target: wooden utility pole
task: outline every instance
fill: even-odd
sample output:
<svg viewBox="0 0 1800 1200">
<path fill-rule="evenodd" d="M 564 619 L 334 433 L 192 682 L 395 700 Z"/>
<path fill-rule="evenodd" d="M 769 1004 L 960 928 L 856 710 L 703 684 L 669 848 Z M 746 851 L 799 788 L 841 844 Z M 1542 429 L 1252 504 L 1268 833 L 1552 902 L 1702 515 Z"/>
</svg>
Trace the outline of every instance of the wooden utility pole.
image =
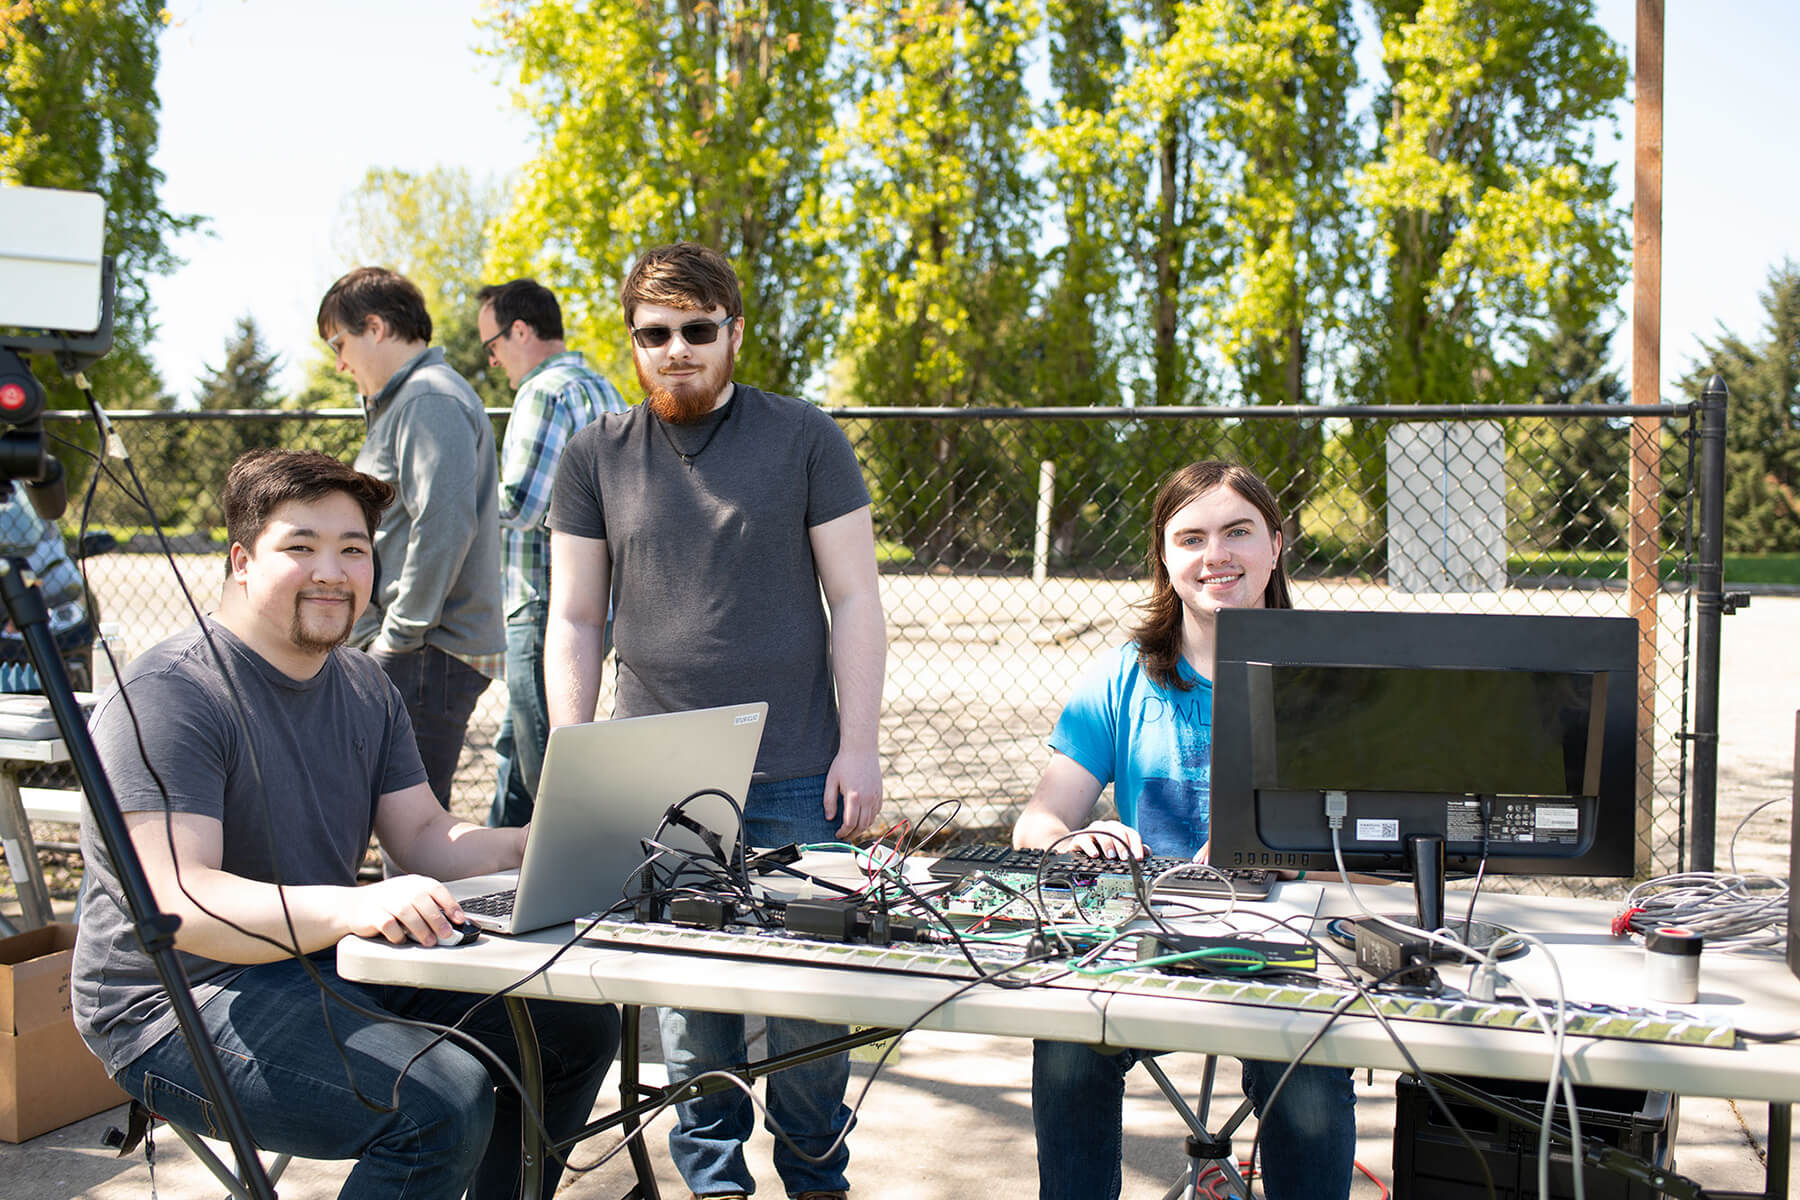
<svg viewBox="0 0 1800 1200">
<path fill-rule="evenodd" d="M 1638 0 L 1636 14 L 1635 164 L 1631 400 L 1634 405 L 1660 404 L 1664 0 Z M 1639 872 L 1651 870 L 1656 703 L 1657 639 L 1660 553 L 1661 431 L 1658 417 L 1634 418 L 1631 429 L 1630 521 L 1628 575 L 1631 614 L 1639 624 L 1639 707 L 1637 839 Z"/>
</svg>

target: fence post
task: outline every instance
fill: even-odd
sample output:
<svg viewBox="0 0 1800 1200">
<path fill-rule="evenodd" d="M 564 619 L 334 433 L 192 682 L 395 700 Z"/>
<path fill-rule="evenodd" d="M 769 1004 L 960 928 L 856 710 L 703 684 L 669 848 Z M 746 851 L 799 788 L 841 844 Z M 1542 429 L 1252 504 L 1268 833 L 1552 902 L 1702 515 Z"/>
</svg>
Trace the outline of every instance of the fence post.
<svg viewBox="0 0 1800 1200">
<path fill-rule="evenodd" d="M 1723 607 L 1723 543 L 1728 389 L 1721 375 L 1714 374 L 1708 381 L 1701 396 L 1699 472 L 1699 533 L 1695 637 L 1694 768 L 1691 814 L 1689 870 L 1705 872 L 1715 869 L 1718 748 L 1719 744 L 1720 642 Z"/>
<path fill-rule="evenodd" d="M 1055 489 L 1055 463 L 1050 460 L 1042 460 L 1040 464 L 1036 516 L 1034 532 L 1032 578 L 1034 585 L 1043 585 L 1046 580 L 1051 538 L 1051 528 Z"/>
</svg>

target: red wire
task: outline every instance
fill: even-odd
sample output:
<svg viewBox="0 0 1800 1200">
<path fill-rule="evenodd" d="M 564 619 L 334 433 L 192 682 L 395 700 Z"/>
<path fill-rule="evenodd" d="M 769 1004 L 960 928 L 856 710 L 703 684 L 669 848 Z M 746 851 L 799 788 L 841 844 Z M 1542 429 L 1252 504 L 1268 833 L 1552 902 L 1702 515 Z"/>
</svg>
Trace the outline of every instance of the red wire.
<svg viewBox="0 0 1800 1200">
<path fill-rule="evenodd" d="M 1357 1160 L 1353 1166 L 1380 1189 L 1380 1200 L 1387 1200 L 1390 1194 L 1387 1186 L 1367 1167 Z"/>
<path fill-rule="evenodd" d="M 1205 1187 L 1208 1200 L 1232 1200 L 1217 1190 L 1226 1180 L 1222 1170 L 1215 1163 L 1199 1176 L 1198 1184 Z M 1367 1167 L 1359 1161 L 1354 1161 L 1353 1166 L 1380 1189 L 1380 1200 L 1389 1200 L 1390 1192 L 1386 1184 Z M 1247 1181 L 1257 1178 L 1261 1174 L 1251 1162 L 1240 1160 L 1237 1164 L 1240 1175 Z"/>
</svg>

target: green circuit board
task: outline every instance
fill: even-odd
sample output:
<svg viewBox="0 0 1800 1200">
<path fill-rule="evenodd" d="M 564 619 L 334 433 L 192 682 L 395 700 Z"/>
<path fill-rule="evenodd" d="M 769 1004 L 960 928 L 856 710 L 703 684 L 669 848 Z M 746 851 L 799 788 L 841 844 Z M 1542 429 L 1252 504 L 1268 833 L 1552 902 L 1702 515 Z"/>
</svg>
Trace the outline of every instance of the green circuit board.
<svg viewBox="0 0 1800 1200">
<path fill-rule="evenodd" d="M 1101 877 L 1072 886 L 1066 880 L 1046 879 L 1040 893 L 1035 873 L 1007 871 L 978 871 L 963 877 L 951 890 L 936 898 L 935 904 L 957 927 L 998 931 L 1036 927 L 1041 923 L 1037 908 L 1042 907 L 1042 923 L 1121 927 L 1138 914 L 1138 905 L 1130 877 Z"/>
</svg>

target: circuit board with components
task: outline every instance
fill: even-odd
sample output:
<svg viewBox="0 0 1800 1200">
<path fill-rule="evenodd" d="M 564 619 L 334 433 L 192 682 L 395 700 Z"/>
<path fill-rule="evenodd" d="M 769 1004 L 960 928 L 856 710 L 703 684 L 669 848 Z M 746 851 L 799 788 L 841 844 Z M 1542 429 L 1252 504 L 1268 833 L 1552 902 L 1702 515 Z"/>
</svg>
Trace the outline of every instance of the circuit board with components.
<svg viewBox="0 0 1800 1200">
<path fill-rule="evenodd" d="M 1076 884 L 1056 877 L 1044 880 L 1041 889 L 1035 873 L 1013 871 L 976 871 L 966 876 L 935 901 L 941 912 L 960 928 L 980 927 L 992 931 L 1037 927 L 1041 924 L 1073 924 L 1120 928 L 1139 914 L 1137 898 L 1130 877 L 1091 877 Z"/>
</svg>

